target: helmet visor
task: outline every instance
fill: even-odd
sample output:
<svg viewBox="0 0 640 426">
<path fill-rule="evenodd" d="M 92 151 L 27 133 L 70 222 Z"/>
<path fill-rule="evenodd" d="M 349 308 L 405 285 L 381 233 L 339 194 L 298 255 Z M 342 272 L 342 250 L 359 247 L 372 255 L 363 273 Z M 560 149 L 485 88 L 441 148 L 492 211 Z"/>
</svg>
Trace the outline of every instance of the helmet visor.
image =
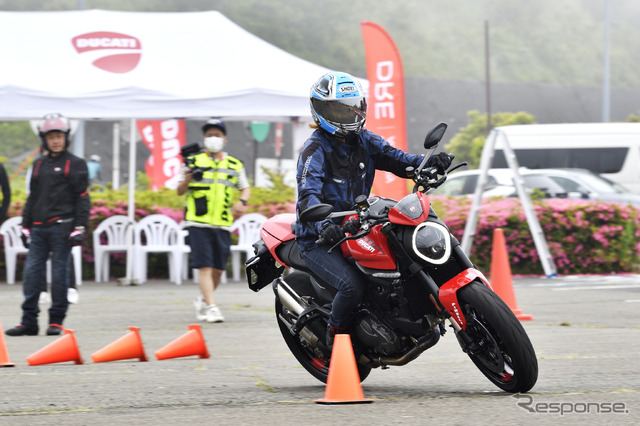
<svg viewBox="0 0 640 426">
<path fill-rule="evenodd" d="M 365 122 L 367 106 L 365 97 L 358 96 L 331 100 L 324 100 L 316 98 L 311 98 L 312 105 L 317 114 L 322 117 L 327 121 L 339 124 L 351 124 Z"/>
</svg>

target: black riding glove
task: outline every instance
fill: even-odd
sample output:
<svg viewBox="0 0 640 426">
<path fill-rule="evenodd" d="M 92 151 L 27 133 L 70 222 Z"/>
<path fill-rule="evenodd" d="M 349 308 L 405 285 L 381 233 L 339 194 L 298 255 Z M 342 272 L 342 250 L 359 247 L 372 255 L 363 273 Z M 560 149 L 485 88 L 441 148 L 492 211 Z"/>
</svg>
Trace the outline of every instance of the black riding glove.
<svg viewBox="0 0 640 426">
<path fill-rule="evenodd" d="M 342 230 L 352 235 L 355 235 L 359 231 L 361 224 L 360 220 L 356 218 L 351 218 L 344 223 Z"/>
<path fill-rule="evenodd" d="M 452 161 L 454 157 L 454 155 L 443 152 L 434 155 L 430 157 L 428 162 L 428 166 L 433 167 L 437 169 L 438 174 L 444 174 L 447 169 L 451 166 Z"/>
<path fill-rule="evenodd" d="M 84 240 L 84 227 L 76 227 L 70 234 L 68 237 L 68 245 L 71 246 L 76 246 L 81 245 Z"/>
<path fill-rule="evenodd" d="M 345 237 L 344 233 L 341 228 L 337 225 L 329 222 L 323 226 L 322 232 L 321 230 L 320 236 L 326 244 L 330 245 L 334 245 Z"/>
<path fill-rule="evenodd" d="M 21 239 L 25 248 L 29 248 L 29 247 L 31 240 L 31 236 L 30 229 L 28 228 L 24 228 L 24 226 L 21 230 Z"/>
</svg>

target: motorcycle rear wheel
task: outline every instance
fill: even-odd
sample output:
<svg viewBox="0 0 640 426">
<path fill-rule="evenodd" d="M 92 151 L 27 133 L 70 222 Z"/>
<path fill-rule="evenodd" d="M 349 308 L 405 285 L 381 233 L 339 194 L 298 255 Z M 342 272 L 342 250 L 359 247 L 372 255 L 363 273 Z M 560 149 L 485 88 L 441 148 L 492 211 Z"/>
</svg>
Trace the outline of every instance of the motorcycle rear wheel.
<svg viewBox="0 0 640 426">
<path fill-rule="evenodd" d="M 313 376 L 325 384 L 328 378 L 330 358 L 319 357 L 299 336 L 293 336 L 286 325 L 280 320 L 279 316 L 290 317 L 292 314 L 284 307 L 280 301 L 276 297 L 275 309 L 277 322 L 284 340 L 292 353 L 301 365 Z M 300 295 L 308 295 L 311 284 L 308 275 L 301 273 L 294 272 L 286 278 L 286 283 Z M 361 383 L 365 380 L 371 371 L 371 367 L 356 363 Z M 320 329 L 326 330 L 326 321 Z M 325 335 L 317 337 L 324 339 Z"/>
<path fill-rule="evenodd" d="M 538 364 L 533 346 L 520 322 L 500 297 L 485 285 L 474 281 L 460 290 L 459 299 L 461 307 L 467 321 L 466 331 L 473 340 L 480 345 L 480 349 L 477 353 L 468 355 L 481 372 L 493 383 L 502 390 L 513 393 L 527 392 L 536 384 L 538 373 Z"/>
</svg>

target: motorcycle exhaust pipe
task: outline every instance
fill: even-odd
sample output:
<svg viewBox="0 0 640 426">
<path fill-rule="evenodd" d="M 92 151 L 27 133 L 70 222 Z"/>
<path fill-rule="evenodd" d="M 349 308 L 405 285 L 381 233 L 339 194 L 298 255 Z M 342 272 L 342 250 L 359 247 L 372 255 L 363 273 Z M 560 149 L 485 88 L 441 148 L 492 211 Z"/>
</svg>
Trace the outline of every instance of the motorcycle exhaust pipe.
<svg viewBox="0 0 640 426">
<path fill-rule="evenodd" d="M 306 327 L 304 327 L 299 333 L 301 337 L 305 339 L 308 342 L 314 347 L 318 346 L 319 339 L 316 334 L 315 334 Z M 294 325 L 292 324 L 281 315 L 279 315 L 279 319 L 289 328 L 292 335 L 294 334 L 292 330 Z"/>
<path fill-rule="evenodd" d="M 275 285 L 273 286 L 275 295 L 288 310 L 299 316 L 306 308 L 306 304 L 299 296 L 282 278 L 278 278 Z M 318 347 L 319 337 L 307 327 L 303 327 L 300 331 L 300 336 L 310 343 L 314 347 Z M 281 317 L 281 320 L 288 324 L 290 323 Z"/>
<path fill-rule="evenodd" d="M 380 366 L 390 365 L 395 366 L 403 366 L 417 358 L 422 353 L 436 344 L 440 338 L 440 331 L 438 327 L 433 330 L 433 334 L 424 341 L 419 343 L 416 347 L 410 350 L 402 356 L 397 358 L 379 357 L 373 360 L 374 363 Z"/>
<path fill-rule="evenodd" d="M 297 315 L 300 315 L 304 310 L 306 304 L 292 288 L 280 277 L 276 280 L 276 284 L 273 288 L 276 296 L 289 311 L 293 312 Z"/>
</svg>

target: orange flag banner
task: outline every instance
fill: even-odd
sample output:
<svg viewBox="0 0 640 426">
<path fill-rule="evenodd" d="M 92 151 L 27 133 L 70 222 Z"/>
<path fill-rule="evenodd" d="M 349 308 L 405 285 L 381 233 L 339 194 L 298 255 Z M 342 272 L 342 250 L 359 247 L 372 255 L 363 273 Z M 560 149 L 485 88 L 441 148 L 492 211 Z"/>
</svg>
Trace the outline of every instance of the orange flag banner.
<svg viewBox="0 0 640 426">
<path fill-rule="evenodd" d="M 385 30 L 377 24 L 365 21 L 361 23 L 365 50 L 367 78 L 370 83 L 369 87 L 367 117 L 366 128 L 371 131 L 381 136 L 396 148 L 407 151 L 407 138 L 404 76 L 401 58 L 394 42 Z M 388 197 L 399 199 L 408 194 L 408 187 L 405 179 L 400 178 L 389 172 L 376 171 L 376 175 L 373 186 L 373 192 Z"/>
</svg>

